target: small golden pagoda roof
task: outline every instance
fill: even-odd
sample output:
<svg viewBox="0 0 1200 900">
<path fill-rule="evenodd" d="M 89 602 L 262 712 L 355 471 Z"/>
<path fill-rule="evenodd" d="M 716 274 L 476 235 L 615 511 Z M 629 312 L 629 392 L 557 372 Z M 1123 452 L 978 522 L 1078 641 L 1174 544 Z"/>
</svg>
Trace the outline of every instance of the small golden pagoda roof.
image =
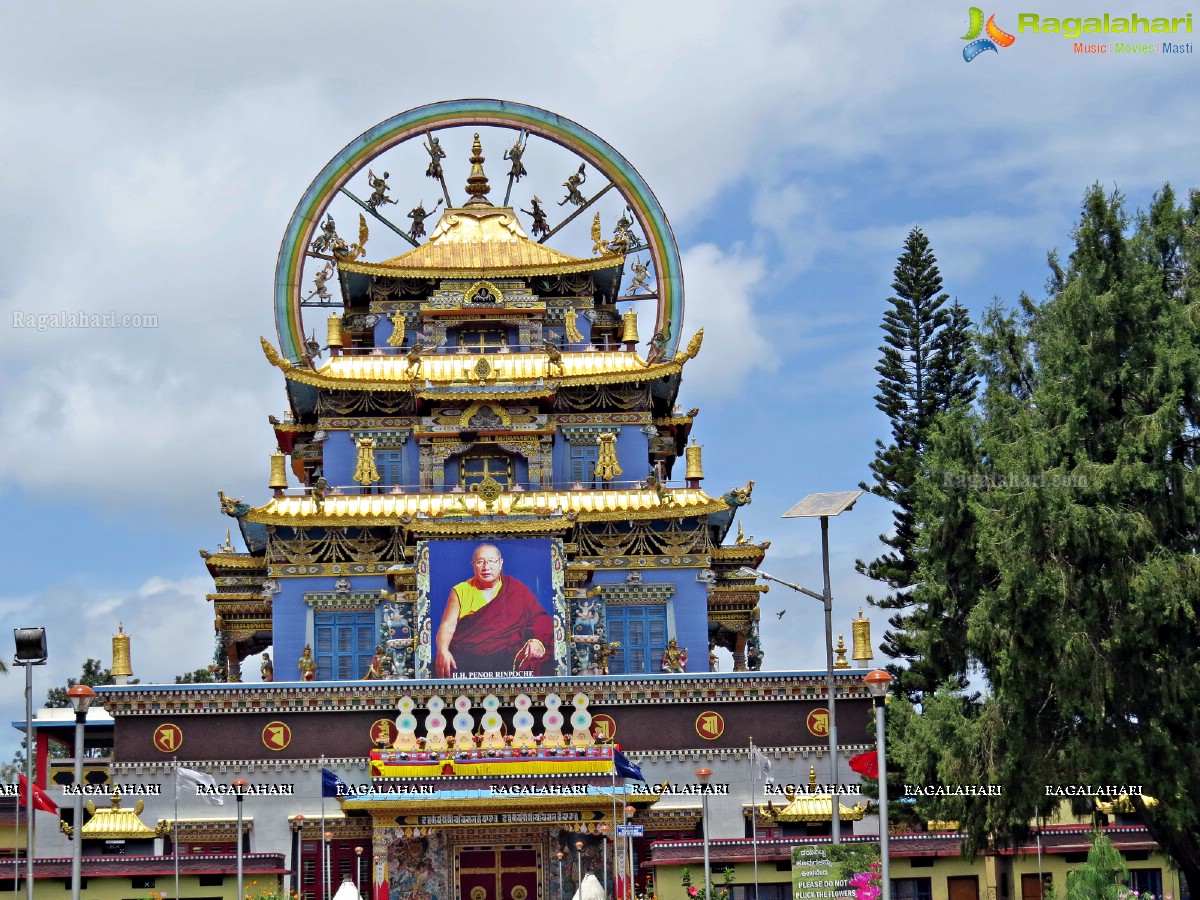
<svg viewBox="0 0 1200 900">
<path fill-rule="evenodd" d="M 424 244 L 397 257 L 377 263 L 343 261 L 338 263 L 340 271 L 397 278 L 467 278 L 483 276 L 523 275 L 527 276 L 582 272 L 613 268 L 624 265 L 624 256 L 611 254 L 592 259 L 579 259 L 531 240 L 524 231 L 514 210 L 508 207 L 474 206 L 446 209 Z"/>
<path fill-rule="evenodd" d="M 834 794 L 817 792 L 815 768 L 810 767 L 809 778 L 809 791 L 801 792 L 789 790 L 787 794 L 790 802 L 781 810 L 770 808 L 769 813 L 776 821 L 786 823 L 832 821 Z M 849 808 L 839 802 L 840 818 L 847 821 L 861 821 L 867 809 L 865 804 L 857 804 Z"/>
<path fill-rule="evenodd" d="M 120 793 L 114 793 L 111 797 L 111 807 L 107 809 L 96 808 L 92 802 L 88 801 L 88 811 L 93 813 L 92 817 L 82 828 L 82 836 L 87 839 L 105 839 L 109 840 L 124 839 L 152 838 L 158 835 L 156 831 L 143 823 L 139 817 L 144 807 L 143 801 L 139 800 L 133 809 L 122 809 Z"/>
<path fill-rule="evenodd" d="M 376 494 L 327 495 L 320 504 L 310 495 L 278 497 L 247 513 L 247 521 L 276 525 L 336 525 L 351 521 L 364 525 L 394 525 L 397 518 L 411 520 L 421 518 L 433 521 L 468 521 L 479 516 L 536 516 L 544 518 L 569 516 L 581 520 L 600 521 L 707 515 L 728 508 L 723 500 L 711 497 L 698 488 L 668 488 L 661 496 L 655 489 L 626 489 L 551 491 L 507 491 L 499 495 L 489 512 L 483 498 L 471 493 Z"/>
<path fill-rule="evenodd" d="M 833 796 L 829 794 L 802 794 L 796 796 L 785 808 L 774 812 L 775 821 L 783 823 L 814 822 L 831 821 Z M 840 804 L 840 820 L 845 821 L 861 821 L 866 811 L 866 804 L 857 804 L 851 807 Z"/>
</svg>

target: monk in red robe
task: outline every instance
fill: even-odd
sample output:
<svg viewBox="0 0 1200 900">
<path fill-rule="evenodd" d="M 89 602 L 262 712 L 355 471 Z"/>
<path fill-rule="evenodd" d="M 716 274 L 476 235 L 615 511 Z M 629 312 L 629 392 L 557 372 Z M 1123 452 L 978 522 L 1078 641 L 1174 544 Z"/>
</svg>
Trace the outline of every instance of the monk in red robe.
<svg viewBox="0 0 1200 900">
<path fill-rule="evenodd" d="M 494 544 L 479 544 L 472 557 L 473 577 L 457 585 L 451 590 L 436 637 L 435 678 L 449 678 L 457 674 L 490 673 L 518 673 L 547 674 L 545 668 L 553 663 L 550 647 L 553 639 L 553 621 L 528 587 L 510 576 L 502 576 L 503 558 Z"/>
</svg>

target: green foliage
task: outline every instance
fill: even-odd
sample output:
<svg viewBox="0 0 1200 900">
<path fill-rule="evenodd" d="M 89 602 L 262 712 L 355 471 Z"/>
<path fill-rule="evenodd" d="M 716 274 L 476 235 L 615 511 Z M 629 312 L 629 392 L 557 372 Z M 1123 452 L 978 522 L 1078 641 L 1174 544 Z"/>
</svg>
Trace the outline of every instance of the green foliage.
<svg viewBox="0 0 1200 900">
<path fill-rule="evenodd" d="M 1129 874 L 1123 858 L 1104 834 L 1100 832 L 1093 832 L 1090 837 L 1092 846 L 1088 854 L 1086 862 L 1068 874 L 1064 900 L 1121 900 L 1129 892 L 1125 886 Z"/>
<path fill-rule="evenodd" d="M 44 705 L 51 708 L 65 708 L 71 706 L 67 694 L 70 688 L 80 684 L 92 687 L 103 685 L 110 685 L 114 683 L 111 669 L 105 669 L 99 660 L 89 658 L 83 664 L 81 676 L 77 678 L 72 677 L 68 678 L 66 686 L 53 688 L 48 691 L 47 697 Z"/>
<path fill-rule="evenodd" d="M 940 415 L 971 402 L 977 382 L 968 315 L 957 302 L 946 308 L 949 296 L 942 292 L 942 280 L 927 238 L 915 227 L 908 235 L 894 271 L 893 295 L 883 317 L 884 344 L 880 348 L 877 408 L 889 417 L 891 441 L 877 440 L 871 482 L 859 486 L 893 503 L 894 533 L 879 538 L 889 550 L 871 562 L 857 561 L 858 571 L 886 584 L 895 593 L 869 601 L 881 607 L 902 610 L 889 620 L 891 628 L 884 636 L 884 652 L 891 658 L 910 662 L 908 667 L 892 667 L 897 691 L 917 695 L 930 689 L 948 675 L 962 673 L 961 660 L 934 661 L 928 652 L 931 642 L 923 632 L 938 629 L 939 612 L 925 610 L 925 602 L 914 595 L 922 531 L 918 516 L 918 489 L 929 441 Z"/>
<path fill-rule="evenodd" d="M 880 854 L 878 844 L 838 844 L 829 846 L 827 852 L 830 860 L 834 865 L 835 880 L 848 880 L 854 875 L 870 871 L 872 865 L 880 864 Z"/>
<path fill-rule="evenodd" d="M 988 311 L 979 341 L 981 368 L 989 379 L 978 409 L 938 423 L 926 460 L 976 467 L 970 480 L 926 485 L 917 507 L 922 538 L 916 597 L 939 597 L 946 622 L 966 613 L 947 633 L 988 682 L 987 696 L 974 702 L 951 683 L 900 724 L 894 748 L 911 779 L 1000 785 L 1001 796 L 968 800 L 948 816 L 964 822 L 973 846 L 1020 837 L 1034 809 L 1044 813 L 1057 800 L 1046 796 L 1046 785 L 1130 784 L 1159 801 L 1149 808 L 1133 797 L 1151 832 L 1194 885 L 1200 883 L 1200 685 L 1200 636 L 1196 600 L 1200 595 L 1200 283 L 1200 194 L 1193 192 L 1183 205 L 1166 186 L 1144 213 L 1128 214 L 1122 196 L 1094 187 L 1087 192 L 1066 264 L 1052 253 L 1048 298 L 1038 306 L 1024 296 L 1017 312 Z M 933 540 L 938 517 L 944 517 L 941 544 Z M 953 528 L 964 536 L 956 545 L 945 540 Z"/>
<path fill-rule="evenodd" d="M 216 683 L 217 680 L 214 674 L 208 667 L 195 669 L 194 671 L 175 676 L 174 681 L 177 684 L 206 683 Z"/>
</svg>

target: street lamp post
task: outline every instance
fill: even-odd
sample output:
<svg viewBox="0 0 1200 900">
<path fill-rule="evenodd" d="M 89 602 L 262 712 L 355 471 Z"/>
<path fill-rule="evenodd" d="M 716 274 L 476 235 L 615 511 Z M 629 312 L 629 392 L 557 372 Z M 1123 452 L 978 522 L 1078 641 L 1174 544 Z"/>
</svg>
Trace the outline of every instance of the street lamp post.
<svg viewBox="0 0 1200 900">
<path fill-rule="evenodd" d="M 600 827 L 602 847 L 602 868 L 604 897 L 608 898 L 608 854 L 607 852 L 609 827 L 607 823 L 602 823 Z"/>
<path fill-rule="evenodd" d="M 323 899 L 330 900 L 332 893 L 332 868 L 331 851 L 332 831 L 325 831 L 323 834 L 323 868 L 322 873 Z"/>
<path fill-rule="evenodd" d="M 576 840 L 575 845 L 577 853 L 577 893 L 580 899 L 582 900 L 582 885 L 583 873 L 581 859 L 581 855 L 584 844 L 583 840 Z"/>
<path fill-rule="evenodd" d="M 244 896 L 243 839 L 243 802 L 245 794 L 249 786 L 247 781 L 243 779 L 237 779 L 232 782 L 232 787 L 236 798 L 237 814 L 236 853 L 237 879 L 237 897 L 241 900 Z"/>
<path fill-rule="evenodd" d="M 711 900 L 710 891 L 710 866 L 709 833 L 707 818 L 707 785 L 713 772 L 706 768 L 700 768 L 695 773 L 702 786 L 702 813 L 703 867 L 704 884 L 703 891 L 703 900 Z"/>
<path fill-rule="evenodd" d="M 564 856 L 564 852 L 560 850 L 556 853 L 558 864 L 558 878 L 560 889 L 560 900 L 565 900 L 565 888 L 563 880 L 563 867 L 562 863 Z"/>
<path fill-rule="evenodd" d="M 15 647 L 14 664 L 25 667 L 26 732 L 25 763 L 26 786 L 25 807 L 26 812 L 25 825 L 26 891 L 27 900 L 34 900 L 34 880 L 33 867 L 34 853 L 33 830 L 33 762 L 34 750 L 32 696 L 32 666 L 46 664 L 48 654 L 45 629 L 41 627 L 31 628 L 14 628 Z"/>
<path fill-rule="evenodd" d="M 851 491 L 810 494 L 789 509 L 781 518 L 818 517 L 821 522 L 823 589 L 820 594 L 792 583 L 774 577 L 760 571 L 758 575 L 768 580 L 776 582 L 822 602 L 825 615 L 825 641 L 828 706 L 829 717 L 828 730 L 830 765 L 830 783 L 834 792 L 831 804 L 832 843 L 841 844 L 840 804 L 836 786 L 839 780 L 838 751 L 834 670 L 834 654 L 828 530 L 828 519 L 851 509 L 864 491 Z"/>
<path fill-rule="evenodd" d="M 625 847 L 627 864 L 628 870 L 626 880 L 625 900 L 633 900 L 635 893 L 634 887 L 635 885 L 633 849 L 633 839 L 631 835 L 627 835 Z M 625 814 L 625 821 L 627 825 L 636 813 L 636 808 L 631 805 L 627 805 L 624 810 Z"/>
<path fill-rule="evenodd" d="M 360 845 L 360 846 L 355 847 L 356 861 L 356 886 L 359 896 L 362 897 L 362 892 L 361 883 L 362 879 L 361 866 L 362 855 L 365 849 Z"/>
<path fill-rule="evenodd" d="M 868 673 L 863 679 L 870 692 L 875 710 L 879 793 L 880 844 L 881 860 L 881 900 L 890 900 L 891 893 L 890 885 L 888 809 L 887 778 L 885 743 L 885 702 L 892 676 L 885 670 L 877 669 Z"/>
<path fill-rule="evenodd" d="M 78 684 L 68 690 L 67 697 L 75 713 L 74 758 L 74 786 L 76 792 L 73 799 L 73 834 L 71 880 L 72 900 L 80 900 L 81 888 L 82 826 L 82 795 L 84 740 L 87 712 L 95 697 L 95 691 L 88 685 Z"/>
</svg>

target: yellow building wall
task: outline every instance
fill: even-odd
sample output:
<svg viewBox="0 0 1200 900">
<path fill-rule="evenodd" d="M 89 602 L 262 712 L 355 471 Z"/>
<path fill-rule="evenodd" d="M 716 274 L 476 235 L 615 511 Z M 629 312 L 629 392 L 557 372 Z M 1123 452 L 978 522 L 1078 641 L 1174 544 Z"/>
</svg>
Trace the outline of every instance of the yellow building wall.
<svg viewBox="0 0 1200 900">
<path fill-rule="evenodd" d="M 1021 900 L 1022 875 L 1037 875 L 1039 870 L 1037 853 L 1011 856 L 979 856 L 973 862 L 957 856 L 891 858 L 890 876 L 893 880 L 904 878 L 930 878 L 932 900 L 949 900 L 949 879 L 957 877 L 976 877 L 979 900 Z M 664 866 L 656 870 L 655 893 L 658 900 L 689 900 L 681 883 L 683 866 Z M 1130 869 L 1161 869 L 1163 891 L 1177 898 L 1181 896 L 1178 872 L 1172 870 L 1165 854 L 1155 851 L 1144 861 L 1126 862 Z M 1042 854 L 1041 871 L 1051 877 L 1052 890 L 1057 894 L 1064 893 L 1067 873 L 1081 864 L 1066 862 L 1063 857 Z M 759 862 L 759 884 L 791 883 L 791 870 L 777 871 L 775 860 Z M 735 884 L 751 884 L 755 881 L 752 862 L 733 865 Z M 700 887 L 702 880 L 702 864 L 688 866 L 694 886 Z M 1001 892 L 1002 874 L 1009 873 L 1007 898 Z M 713 886 L 718 890 L 724 885 L 720 873 L 714 873 Z M 921 864 L 931 858 L 932 866 Z"/>
<path fill-rule="evenodd" d="M 174 897 L 174 874 L 155 877 L 155 888 L 133 888 L 130 876 L 86 879 L 86 888 L 80 893 L 88 900 L 156 900 L 167 897 Z M 221 886 L 199 886 L 197 875 L 180 875 L 180 899 L 220 897 L 224 900 L 238 900 L 236 875 L 226 875 Z M 70 879 L 35 879 L 34 900 L 63 900 L 70 897 Z M 244 877 L 245 895 L 253 900 L 258 900 L 261 891 L 280 890 L 280 881 L 274 876 L 255 875 Z M 22 878 L 18 896 L 24 897 L 24 882 Z M 283 895 L 267 893 L 268 897 Z"/>
</svg>

